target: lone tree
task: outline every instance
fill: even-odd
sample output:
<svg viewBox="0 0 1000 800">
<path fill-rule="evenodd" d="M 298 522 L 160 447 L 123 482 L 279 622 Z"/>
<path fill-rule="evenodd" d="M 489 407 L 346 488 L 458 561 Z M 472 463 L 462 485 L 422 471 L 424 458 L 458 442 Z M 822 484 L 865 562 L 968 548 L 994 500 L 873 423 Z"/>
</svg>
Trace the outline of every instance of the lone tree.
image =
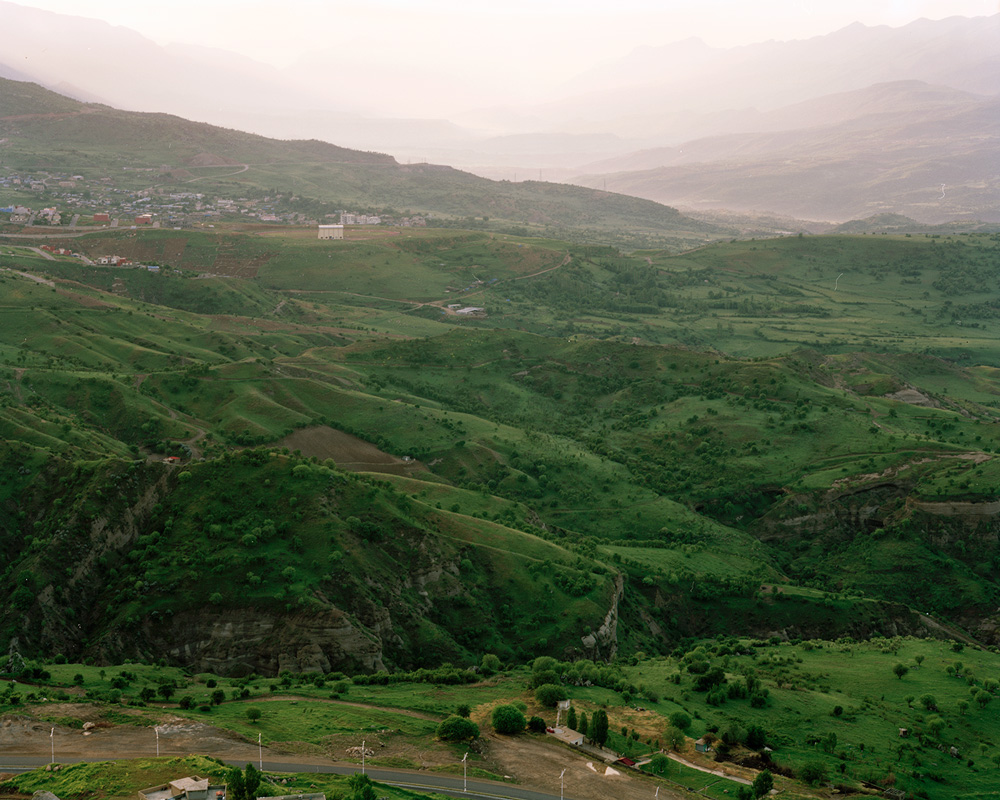
<svg viewBox="0 0 1000 800">
<path fill-rule="evenodd" d="M 671 766 L 671 759 L 664 755 L 659 753 L 654 755 L 647 766 L 647 768 L 652 774 L 662 776 L 669 774 Z"/>
<path fill-rule="evenodd" d="M 175 688 L 172 684 L 164 683 L 157 688 L 157 692 L 163 699 L 168 701 L 173 695 L 175 692 Z"/>
<path fill-rule="evenodd" d="M 671 749 L 679 751 L 684 744 L 686 738 L 683 731 L 672 723 L 668 723 L 665 727 L 664 732 L 664 743 Z"/>
<path fill-rule="evenodd" d="M 262 712 L 260 708 L 256 707 L 250 707 L 246 709 L 246 715 L 251 723 L 256 723 L 262 716 Z"/>
<path fill-rule="evenodd" d="M 893 668 L 893 672 L 900 680 L 908 673 L 909 669 L 907 666 L 902 663 L 897 663 Z"/>
<path fill-rule="evenodd" d="M 492 713 L 491 720 L 493 728 L 497 733 L 509 735 L 517 734 L 523 732 L 527 724 L 527 721 L 523 714 L 516 706 L 510 705 L 502 705 L 495 708 Z"/>
</svg>

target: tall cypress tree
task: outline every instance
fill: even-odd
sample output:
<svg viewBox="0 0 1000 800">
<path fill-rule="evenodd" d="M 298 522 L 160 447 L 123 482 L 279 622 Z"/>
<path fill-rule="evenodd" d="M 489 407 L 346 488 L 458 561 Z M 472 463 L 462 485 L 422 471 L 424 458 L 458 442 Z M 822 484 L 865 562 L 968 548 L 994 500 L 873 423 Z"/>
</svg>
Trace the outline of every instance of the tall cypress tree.
<svg viewBox="0 0 1000 800">
<path fill-rule="evenodd" d="M 591 727 L 590 738 L 599 746 L 603 746 L 607 740 L 609 725 L 608 717 L 604 710 L 598 710 L 594 715 Z"/>
<path fill-rule="evenodd" d="M 237 767 L 233 767 L 229 772 L 227 778 L 227 786 L 226 793 L 228 800 L 247 800 L 245 781 L 242 771 Z"/>
<path fill-rule="evenodd" d="M 251 764 L 248 763 L 245 768 L 244 787 L 246 800 L 256 800 L 258 791 L 262 777 L 261 772 Z"/>
</svg>

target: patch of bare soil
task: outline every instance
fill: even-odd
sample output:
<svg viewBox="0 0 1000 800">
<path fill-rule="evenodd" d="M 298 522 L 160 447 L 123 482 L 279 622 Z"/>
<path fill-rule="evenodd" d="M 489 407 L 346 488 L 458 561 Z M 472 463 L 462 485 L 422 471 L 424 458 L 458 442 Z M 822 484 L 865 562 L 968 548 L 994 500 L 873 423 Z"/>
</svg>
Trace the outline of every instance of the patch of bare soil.
<svg viewBox="0 0 1000 800">
<path fill-rule="evenodd" d="M 122 758 L 151 756 L 156 754 L 158 728 L 160 753 L 164 755 L 182 755 L 198 753 L 224 758 L 256 757 L 256 743 L 243 742 L 231 734 L 205 724 L 167 715 L 155 728 L 147 718 L 140 724 L 111 724 L 101 719 L 99 710 L 84 705 L 60 704 L 45 707 L 46 715 L 55 718 L 73 718 L 81 720 L 88 730 L 22 716 L 8 715 L 0 719 L 0 751 L 7 755 L 35 756 L 48 754 L 53 741 L 55 754 L 61 758 Z"/>
<path fill-rule="evenodd" d="M 211 153 L 203 152 L 189 159 L 186 163 L 190 166 L 237 166 L 241 163 L 230 158 L 221 156 Z"/>
<path fill-rule="evenodd" d="M 560 793 L 560 774 L 565 768 L 564 785 L 565 795 L 582 800 L 606 800 L 611 797 L 632 797 L 651 796 L 654 791 L 652 779 L 642 777 L 625 767 L 614 767 L 611 774 L 607 773 L 607 766 L 597 758 L 581 753 L 563 745 L 524 736 L 508 737 L 493 735 L 488 737 L 487 761 L 494 762 L 491 771 L 514 778 L 519 784 L 552 794 Z M 659 797 L 675 799 L 686 796 L 661 785 Z"/>
<path fill-rule="evenodd" d="M 342 469 L 360 472 L 376 472 L 411 477 L 428 470 L 420 461 L 400 459 L 381 450 L 372 444 L 344 432 L 325 426 L 299 429 L 283 439 L 278 444 L 291 450 L 299 450 L 305 457 L 316 457 L 322 460 L 331 459 Z"/>
</svg>

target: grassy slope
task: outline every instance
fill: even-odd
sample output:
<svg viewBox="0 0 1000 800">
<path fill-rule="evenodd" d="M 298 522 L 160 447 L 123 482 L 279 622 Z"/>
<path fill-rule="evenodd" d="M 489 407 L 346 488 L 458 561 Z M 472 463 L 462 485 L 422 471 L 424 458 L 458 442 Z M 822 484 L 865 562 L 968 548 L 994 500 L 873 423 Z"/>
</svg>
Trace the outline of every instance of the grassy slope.
<svg viewBox="0 0 1000 800">
<path fill-rule="evenodd" d="M 4 495 L 17 498 L 48 454 L 58 454 L 57 473 L 76 460 L 175 451 L 183 440 L 211 457 L 239 444 L 274 443 L 295 429 L 326 424 L 352 432 L 397 456 L 412 455 L 433 466 L 433 482 L 399 485 L 424 514 L 457 509 L 433 524 L 453 538 L 479 535 L 485 520 L 540 533 L 586 557 L 618 562 L 638 589 L 647 578 L 677 600 L 663 618 L 685 620 L 684 588 L 693 577 L 741 608 L 754 584 L 790 575 L 823 588 L 843 583 L 884 597 L 949 610 L 990 607 L 996 592 L 988 541 L 928 536 L 925 524 L 887 506 L 876 537 L 838 523 L 797 525 L 796 518 L 815 516 L 837 498 L 900 475 L 899 497 L 991 499 L 995 466 L 955 456 L 993 452 L 997 372 L 990 367 L 964 367 L 930 356 L 806 350 L 758 360 L 578 336 L 567 338 L 510 330 L 514 316 L 540 332 L 552 317 L 574 312 L 577 326 L 619 315 L 582 286 L 585 275 L 622 286 L 610 306 L 637 301 L 644 280 L 646 300 L 674 304 L 637 316 L 666 332 L 679 307 L 694 314 L 747 313 L 738 300 L 719 298 L 734 288 L 737 274 L 757 283 L 746 301 L 790 316 L 805 301 L 821 322 L 879 301 L 873 274 L 929 263 L 931 283 L 896 285 L 898 302 L 939 303 L 960 283 L 985 292 L 993 239 L 813 238 L 721 245 L 681 257 L 627 258 L 607 249 L 442 231 L 354 244 L 332 253 L 307 239 L 156 231 L 115 241 L 183 270 L 213 270 L 233 250 L 261 262 L 260 280 L 195 278 L 190 272 L 114 270 L 44 261 L 54 288 L 6 272 L 0 354 L 4 359 L 0 416 L 8 440 Z M 515 294 L 528 286 L 534 300 L 480 322 L 420 323 L 445 335 L 407 340 L 398 335 L 423 320 L 417 301 L 449 297 L 445 290 L 474 276 L 485 282 L 457 299 L 478 302 L 481 291 Z M 837 293 L 801 301 L 802 261 L 813 266 L 819 284 L 850 260 L 870 291 L 845 304 Z M 903 563 L 923 576 L 922 562 L 936 565 L 913 595 L 886 579 Z M 914 386 L 940 407 L 916 407 L 883 396 Z M 304 598 L 328 570 L 320 565 L 286 588 Z M 654 594 L 640 589 L 628 611 L 635 622 Z M 219 465 L 193 471 L 195 486 L 208 485 Z M 538 638 L 549 640 L 551 622 L 534 620 Z M 23 255 L 10 266 L 38 270 L 39 262 Z M 371 300 L 367 280 L 395 298 Z M 59 516 L 39 519 L 42 531 L 57 531 Z M 697 631 L 670 623 L 667 638 Z M 984 353 L 993 347 L 988 328 L 980 328 Z M 555 275 L 570 292 L 550 292 Z M 101 235 L 93 248 L 117 246 Z M 260 590 L 272 599 L 280 587 L 267 585 Z M 837 324 L 857 328 L 854 316 Z M 8 531 L 24 526 L 11 516 Z"/>
</svg>

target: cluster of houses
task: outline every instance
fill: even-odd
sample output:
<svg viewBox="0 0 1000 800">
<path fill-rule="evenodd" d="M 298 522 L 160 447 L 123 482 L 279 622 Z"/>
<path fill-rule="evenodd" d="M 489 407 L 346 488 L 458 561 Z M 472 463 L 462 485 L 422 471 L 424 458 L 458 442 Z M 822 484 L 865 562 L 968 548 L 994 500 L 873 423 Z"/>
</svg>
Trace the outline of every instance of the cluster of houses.
<svg viewBox="0 0 1000 800">
<path fill-rule="evenodd" d="M 342 212 L 340 216 L 341 225 L 376 225 L 381 224 L 382 220 L 380 216 L 367 215 Z"/>
<path fill-rule="evenodd" d="M 39 249 L 46 251 L 55 255 L 80 257 L 80 254 L 67 248 L 55 247 L 51 245 L 42 244 Z"/>
</svg>

